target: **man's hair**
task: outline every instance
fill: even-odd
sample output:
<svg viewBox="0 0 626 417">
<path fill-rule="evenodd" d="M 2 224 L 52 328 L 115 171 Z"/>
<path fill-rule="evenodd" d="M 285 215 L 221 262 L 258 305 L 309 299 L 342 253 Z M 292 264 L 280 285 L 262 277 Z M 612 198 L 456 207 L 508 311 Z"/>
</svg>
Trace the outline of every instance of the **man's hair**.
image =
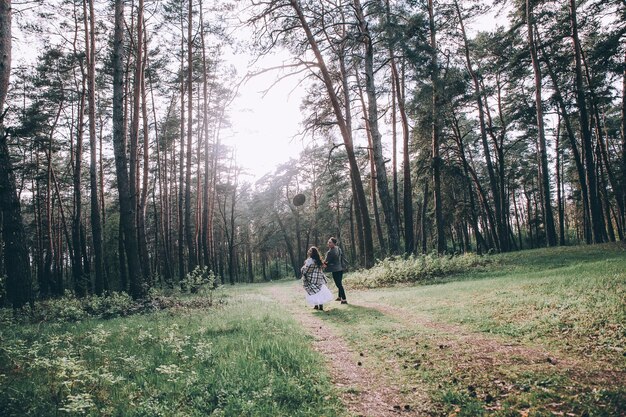
<svg viewBox="0 0 626 417">
<path fill-rule="evenodd" d="M 329 241 L 330 239 L 333 243 L 334 244 L 336 245 L 338 241 L 335 237 L 330 237 Z"/>
</svg>

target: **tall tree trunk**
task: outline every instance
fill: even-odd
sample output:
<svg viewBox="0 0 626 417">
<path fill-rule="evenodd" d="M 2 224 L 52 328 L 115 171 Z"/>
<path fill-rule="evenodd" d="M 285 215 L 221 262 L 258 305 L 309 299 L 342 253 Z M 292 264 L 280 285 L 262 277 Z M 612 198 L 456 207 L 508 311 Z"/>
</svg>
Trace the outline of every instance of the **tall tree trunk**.
<svg viewBox="0 0 626 417">
<path fill-rule="evenodd" d="M 473 229 L 476 240 L 477 253 L 482 253 L 482 250 L 489 250 L 488 246 L 478 226 L 478 222 L 477 209 L 471 184 L 473 182 L 475 183 L 479 194 L 485 206 L 485 209 L 488 213 L 488 218 L 493 222 L 493 216 L 486 197 L 478 179 L 477 176 L 467 160 L 465 149 L 465 147 L 458 123 L 458 119 L 453 116 L 454 123 L 452 125 L 454 136 L 458 146 L 459 154 L 463 168 L 464 174 L 467 179 L 467 185 L 470 202 L 470 223 Z"/>
<path fill-rule="evenodd" d="M 622 78 L 622 92 L 621 115 L 621 134 L 622 138 L 621 149 L 621 189 L 626 190 L 626 51 L 624 55 L 623 68 L 624 68 Z M 622 223 L 626 229 L 626 213 L 623 213 Z M 623 204 L 626 210 L 626 191 L 623 194 Z M 626 235 L 626 230 L 624 232 Z"/>
<path fill-rule="evenodd" d="M 354 151 L 351 132 L 350 132 L 343 116 L 340 104 L 336 93 L 331 75 L 327 68 L 321 52 L 300 6 L 298 0 L 290 0 L 290 3 L 297 16 L 301 26 L 305 33 L 309 44 L 316 58 L 322 77 L 325 86 L 345 145 L 350 167 L 350 174 L 356 193 L 357 200 L 363 223 L 365 256 L 365 267 L 372 267 L 374 262 L 371 223 L 370 223 L 365 193 L 360 172 Z"/>
<path fill-rule="evenodd" d="M 135 205 L 132 204 L 125 144 L 124 115 L 124 68 L 123 64 L 124 42 L 124 0 L 115 0 L 115 26 L 113 52 L 113 139 L 120 207 L 120 221 L 123 231 L 124 247 L 128 264 L 128 275 L 130 279 L 130 287 L 131 295 L 135 298 L 139 298 L 144 294 L 140 279 L 141 270 L 139 261 L 138 246 L 136 235 L 136 224 Z"/>
<path fill-rule="evenodd" d="M 399 201 L 398 172 L 397 152 L 397 106 L 396 104 L 397 96 L 395 84 L 392 79 L 391 86 L 391 96 L 392 100 L 391 107 L 392 142 L 392 182 L 393 204 L 394 211 L 397 221 L 400 222 Z M 400 230 L 400 226 L 398 222 L 398 227 Z M 403 234 L 401 230 L 399 234 Z"/>
<path fill-rule="evenodd" d="M 433 186 L 436 228 L 437 232 L 437 251 L 440 255 L 446 251 L 445 228 L 443 221 L 441 186 L 441 168 L 442 160 L 440 156 L 440 137 L 439 116 L 440 118 L 439 78 L 434 12 L 433 0 L 428 0 L 429 25 L 430 33 L 431 59 L 431 67 L 432 103 L 431 127 L 432 143 L 432 158 Z"/>
<path fill-rule="evenodd" d="M 73 151 L 71 159 L 72 165 L 73 197 L 72 228 L 72 238 L 74 251 L 72 256 L 73 287 L 76 294 L 81 297 L 86 295 L 87 291 L 87 282 L 86 278 L 90 271 L 88 270 L 83 270 L 83 255 L 82 250 L 83 246 L 82 237 L 82 169 L 83 147 L 84 124 L 86 85 L 86 76 L 82 59 L 78 64 L 80 68 L 80 79 L 74 68 L 73 72 L 75 88 L 79 95 L 79 99 L 76 120 L 72 120 L 73 125 L 70 129 L 72 140 L 72 147 Z M 78 54 L 84 52 L 77 49 L 78 34 L 79 28 L 77 7 L 79 3 L 75 3 L 74 16 L 75 23 L 73 43 L 74 53 Z M 73 127 L 75 123 L 75 131 Z"/>
<path fill-rule="evenodd" d="M 393 206 L 388 183 L 384 157 L 382 151 L 381 135 L 378 125 L 378 117 L 377 96 L 374 77 L 374 52 L 373 41 L 361 5 L 360 0 L 354 0 L 354 4 L 360 32 L 362 36 L 365 49 L 364 65 L 365 75 L 365 88 L 368 99 L 368 108 L 367 117 L 372 141 L 374 158 L 376 166 L 376 178 L 380 200 L 386 222 L 389 244 L 389 249 L 392 254 L 396 254 L 400 252 L 400 241 L 398 229 L 398 224 Z"/>
<path fill-rule="evenodd" d="M 144 251 L 145 233 L 145 206 L 140 196 L 139 177 L 138 169 L 139 165 L 138 153 L 139 151 L 139 123 L 142 113 L 142 109 L 141 105 L 143 96 L 144 76 L 144 67 L 145 63 L 144 56 L 144 0 L 138 0 L 137 13 L 136 33 L 137 39 L 135 45 L 136 49 L 134 67 L 133 101 L 132 122 L 130 136 L 130 166 L 129 179 L 131 202 L 133 206 L 136 217 L 135 223 L 136 227 L 135 231 L 142 274 L 141 277 L 134 277 L 134 279 L 141 280 L 147 284 L 149 279 L 150 271 L 150 267 L 147 254 L 147 247 Z"/>
<path fill-rule="evenodd" d="M 146 224 L 147 210 L 147 203 L 149 187 L 149 157 L 150 153 L 149 148 L 149 127 L 147 109 L 147 95 L 145 81 L 145 71 L 147 63 L 147 45 L 146 36 L 143 37 L 144 45 L 144 57 L 141 62 L 142 72 L 140 91 L 143 130 L 142 139 L 142 153 L 143 159 L 141 180 L 142 178 L 141 192 L 138 199 L 137 213 L 138 235 L 139 254 L 142 266 L 143 276 L 143 280 L 149 286 L 153 285 L 151 282 L 152 278 L 149 252 L 148 250 Z"/>
<path fill-rule="evenodd" d="M 411 170 L 409 150 L 410 132 L 407 113 L 406 112 L 404 91 L 400 76 L 397 67 L 395 58 L 392 53 L 391 59 L 392 81 L 394 91 L 401 120 L 403 144 L 403 210 L 404 222 L 405 244 L 405 253 L 409 254 L 415 252 L 415 237 L 414 233 L 412 187 Z M 397 197 L 395 197 L 396 204 L 397 206 Z"/>
<path fill-rule="evenodd" d="M 7 298 L 14 308 L 19 308 L 32 301 L 32 281 L 27 243 L 22 220 L 20 202 L 18 198 L 15 178 L 12 168 L 4 123 L 4 106 L 8 89 L 11 67 L 11 0 L 0 1 L 0 205 L 2 221 L 2 238 L 4 245 L 3 251 L 5 270 L 7 277 Z"/>
<path fill-rule="evenodd" d="M 53 140 L 57 125 L 64 106 L 60 103 L 54 120 L 49 131 L 47 147 L 44 151 L 47 162 L 47 167 L 46 214 L 46 234 L 47 238 L 46 243 L 44 265 L 44 280 L 47 284 L 49 293 L 40 295 L 45 296 L 50 294 L 61 295 L 56 292 L 58 287 L 55 282 L 54 273 L 52 268 L 52 264 L 57 256 L 55 251 L 53 225 L 53 212 L 54 208 L 52 190 L 53 192 L 53 184 L 58 191 L 58 186 L 54 174 L 51 157 L 53 146 Z M 63 209 L 60 205 L 61 214 L 63 214 Z M 43 290 L 40 287 L 40 292 Z"/>
<path fill-rule="evenodd" d="M 351 186 L 353 197 L 353 203 L 355 211 L 355 218 L 357 226 L 357 239 L 356 246 L 358 246 L 362 260 L 361 264 L 366 264 L 366 254 L 371 246 L 371 255 L 373 259 L 373 239 L 371 245 L 367 245 L 364 238 L 365 233 L 361 206 L 358 201 L 359 196 L 355 183 L 351 168 Z M 338 54 L 340 68 L 345 117 L 344 119 L 347 131 L 351 136 L 352 128 L 352 118 L 350 94 L 350 90 L 348 82 L 348 73 L 345 61 L 345 49 L 342 48 Z M 350 135 L 350 142 L 353 140 Z M 371 237 L 371 230 L 370 228 L 370 239 Z M 365 205 L 367 209 L 367 202 Z"/>
<path fill-rule="evenodd" d="M 588 190 L 584 164 L 579 150 L 574 131 L 565 101 L 564 101 L 556 75 L 550 61 L 547 57 L 543 47 L 541 50 L 543 59 L 551 79 L 555 93 L 554 96 L 558 104 L 560 112 L 566 131 L 575 164 L 582 195 L 583 211 L 583 224 L 589 224 L 588 218 L 590 218 L 589 205 Z M 591 232 L 588 227 L 584 227 L 584 236 L 587 243 L 591 243 Z"/>
<path fill-rule="evenodd" d="M 498 240 L 498 248 L 503 251 L 508 251 L 506 235 L 503 225 L 502 216 L 501 194 L 499 190 L 491 155 L 491 151 L 488 144 L 484 107 L 479 78 L 473 66 L 470 54 L 469 44 L 465 29 L 464 20 L 457 0 L 454 3 L 464 44 L 464 51 L 466 66 L 472 79 L 478 112 L 481 141 L 486 162 L 486 165 L 489 176 L 489 182 L 494 201 L 495 214 Z"/>
<path fill-rule="evenodd" d="M 569 5 L 570 9 L 571 35 L 573 43 L 575 56 L 575 61 L 576 97 L 579 110 L 579 118 L 583 143 L 586 179 L 588 187 L 588 195 L 591 218 L 592 237 L 594 243 L 602 243 L 604 240 L 604 220 L 598 198 L 596 172 L 593 148 L 583 82 L 582 70 L 581 47 L 578 32 L 576 12 L 577 5 L 575 0 L 570 0 Z"/>
<path fill-rule="evenodd" d="M 191 204 L 191 177 L 192 157 L 193 113 L 193 41 L 192 24 L 193 0 L 189 0 L 188 5 L 187 34 L 187 96 L 187 136 L 185 188 L 185 237 L 188 250 L 188 264 L 189 272 L 193 270 L 197 264 L 196 253 L 194 241 L 194 233 L 192 221 Z"/>
<path fill-rule="evenodd" d="M 201 42 L 202 64 L 203 68 L 202 75 L 203 107 L 204 151 L 204 170 L 203 174 L 204 178 L 204 185 L 202 194 L 203 198 L 203 207 L 201 217 L 201 243 L 199 249 L 202 248 L 202 264 L 206 266 L 210 269 L 212 268 L 209 246 L 209 228 L 211 223 L 209 217 L 210 207 L 210 202 L 209 193 L 212 192 L 211 187 L 211 177 L 209 151 L 209 90 L 208 79 L 210 70 L 207 62 L 205 36 L 205 31 L 203 15 L 203 1 L 200 0 L 199 6 L 200 38 Z M 199 253 L 198 258 L 201 258 Z"/>
<path fill-rule="evenodd" d="M 602 120 L 598 106 L 598 100 L 594 92 L 590 91 L 590 107 L 592 111 L 595 128 L 597 156 L 597 163 L 599 167 L 604 167 L 604 170 L 600 169 L 601 183 L 606 184 L 605 171 L 616 201 L 617 209 L 616 223 L 620 240 L 624 239 L 621 220 L 624 216 L 623 191 L 619 184 L 618 178 L 613 171 L 603 133 Z M 607 229 L 609 237 L 613 234 L 612 230 L 611 217 L 607 214 L 610 210 L 610 200 L 606 191 L 599 190 L 606 198 L 606 205 L 605 214 Z M 589 69 L 584 59 L 583 61 L 587 83 L 591 89 L 592 81 L 591 76 L 589 73 Z M 603 190 L 607 189 L 606 185 L 603 185 Z M 611 241 L 616 240 L 612 237 Z"/>
<path fill-rule="evenodd" d="M 82 82 L 83 85 L 79 104 L 77 129 L 76 134 L 76 142 L 74 147 L 73 182 L 73 196 L 72 237 L 74 250 L 72 267 L 75 291 L 78 296 L 82 296 L 86 295 L 87 288 L 85 284 L 83 272 L 88 275 L 89 271 L 83 271 L 83 263 L 81 250 L 82 246 L 81 238 L 82 216 L 82 191 L 81 187 L 82 165 L 83 139 L 83 122 L 85 94 L 84 78 Z"/>
<path fill-rule="evenodd" d="M 565 243 L 564 209 L 563 196 L 561 192 L 562 188 L 561 161 L 560 136 L 561 136 L 561 117 L 559 113 L 557 124 L 557 129 L 555 137 L 556 142 L 555 147 L 556 155 L 555 164 L 557 196 L 557 204 L 559 219 L 559 245 L 564 247 Z"/>
<path fill-rule="evenodd" d="M 89 7 L 87 11 L 86 0 L 83 2 L 85 18 L 86 51 L 88 91 L 89 130 L 90 152 L 90 207 L 93 253 L 94 251 L 95 289 L 96 294 L 102 295 L 104 291 L 103 247 L 102 240 L 102 227 L 101 222 L 97 170 L 98 161 L 96 151 L 97 142 L 96 133 L 95 74 L 95 17 L 93 0 L 88 0 Z"/>
<path fill-rule="evenodd" d="M 183 17 L 181 12 L 181 20 L 180 25 L 181 33 L 181 37 L 180 76 L 181 80 L 180 85 L 180 135 L 179 162 L 178 211 L 178 262 L 179 282 L 184 282 L 186 266 L 184 260 L 185 237 L 184 210 L 184 183 L 185 135 L 185 89 L 184 64 L 185 60 L 184 55 L 184 30 Z"/>
<path fill-rule="evenodd" d="M 428 203 L 429 187 L 429 183 L 427 179 L 424 183 L 423 194 L 423 198 L 420 222 L 421 248 L 422 254 L 426 254 L 428 249 L 427 244 L 427 221 Z"/>
<path fill-rule="evenodd" d="M 369 148 L 368 153 L 370 165 L 370 171 L 371 175 L 370 182 L 370 189 L 377 237 L 379 242 L 381 253 L 386 254 L 387 252 L 386 243 L 384 239 L 382 227 L 378 208 L 377 191 L 377 172 L 374 152 L 374 148 L 371 128 L 368 115 L 369 111 L 366 105 L 362 89 L 360 83 L 360 78 L 357 71 L 356 76 L 360 101 L 362 106 L 365 122 Z"/>
<path fill-rule="evenodd" d="M 54 280 L 52 268 L 52 265 L 55 254 L 54 249 L 53 218 L 53 206 L 52 202 L 53 200 L 51 183 L 52 185 L 52 169 L 51 162 L 48 160 L 47 167 L 47 179 L 46 183 L 47 185 L 45 201 L 46 213 L 46 234 L 47 238 L 46 241 L 44 265 L 44 279 L 47 284 L 47 291 L 46 296 L 54 293 Z"/>
<path fill-rule="evenodd" d="M 541 183 L 542 198 L 546 239 L 549 246 L 556 246 L 556 233 L 551 202 L 551 196 L 545 134 L 543 114 L 542 89 L 542 77 L 540 65 L 537 55 L 537 51 L 534 36 L 534 19 L 531 0 L 526 0 L 526 17 L 528 37 L 528 41 L 533 69 L 535 86 L 535 94 L 536 116 L 538 132 L 539 160 L 539 176 Z"/>
</svg>

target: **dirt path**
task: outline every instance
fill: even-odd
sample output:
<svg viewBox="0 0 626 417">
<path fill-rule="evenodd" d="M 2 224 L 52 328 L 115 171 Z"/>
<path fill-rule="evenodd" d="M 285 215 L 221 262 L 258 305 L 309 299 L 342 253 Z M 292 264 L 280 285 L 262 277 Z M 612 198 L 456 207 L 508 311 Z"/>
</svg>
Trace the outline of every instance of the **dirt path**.
<svg viewBox="0 0 626 417">
<path fill-rule="evenodd" d="M 494 369 L 501 366 L 522 365 L 534 368 L 552 369 L 567 374 L 573 381 L 594 385 L 610 385 L 618 381 L 626 382 L 626 374 L 623 370 L 611 369 L 610 365 L 595 359 L 591 361 L 547 350 L 538 346 L 529 347 L 514 341 L 506 341 L 496 336 L 483 333 L 473 332 L 462 326 L 434 321 L 419 315 L 413 314 L 404 309 L 381 303 L 363 302 L 361 306 L 374 309 L 401 322 L 407 327 L 419 326 L 436 332 L 439 340 L 439 348 L 461 353 L 455 357 L 458 369 L 479 367 L 485 369 Z"/>
<path fill-rule="evenodd" d="M 604 363 L 565 353 L 550 351 L 540 346 L 529 346 L 493 335 L 472 331 L 462 326 L 439 322 L 402 308 L 379 302 L 367 302 L 356 299 L 355 306 L 374 310 L 392 319 L 403 328 L 419 335 L 419 344 L 428 344 L 426 352 L 416 361 L 427 368 L 439 369 L 448 365 L 451 375 L 459 375 L 459 384 L 465 376 L 474 382 L 468 385 L 472 395 L 490 404 L 488 409 L 499 409 L 501 402 L 520 388 L 509 371 L 517 370 L 540 374 L 562 374 L 581 387 L 594 389 L 615 384 L 626 384 L 626 372 Z M 435 409 L 426 386 L 417 378 L 402 386 L 400 375 L 406 375 L 407 364 L 405 358 L 393 357 L 385 361 L 384 366 L 370 358 L 368 352 L 355 351 L 323 316 L 327 312 L 317 312 L 304 305 L 301 286 L 296 283 L 289 286 L 270 286 L 267 290 L 268 295 L 282 304 L 314 339 L 313 347 L 324 356 L 333 382 L 339 389 L 341 398 L 350 414 L 358 416 L 379 417 L 404 415 L 408 416 L 427 415 Z M 337 308 L 331 303 L 328 308 Z"/>
<path fill-rule="evenodd" d="M 314 311 L 293 300 L 293 294 L 302 291 L 298 284 L 288 287 L 269 287 L 269 293 L 272 298 L 283 301 L 283 305 L 314 339 L 313 347 L 325 357 L 332 381 L 339 389 L 341 398 L 350 413 L 357 416 L 378 417 L 396 416 L 400 415 L 410 416 L 419 415 L 403 402 L 403 398 L 398 389 L 386 376 L 375 372 L 368 359 L 362 352 L 356 352 L 347 345 L 346 341 L 342 338 L 324 321 L 318 316 L 326 313 Z M 284 303 L 285 299 L 293 302 Z"/>
</svg>

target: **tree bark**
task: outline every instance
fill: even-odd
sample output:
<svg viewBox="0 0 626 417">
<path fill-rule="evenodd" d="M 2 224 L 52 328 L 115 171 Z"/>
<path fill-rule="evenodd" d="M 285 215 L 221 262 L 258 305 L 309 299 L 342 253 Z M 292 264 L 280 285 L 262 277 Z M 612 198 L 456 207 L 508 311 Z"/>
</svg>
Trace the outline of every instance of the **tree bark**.
<svg viewBox="0 0 626 417">
<path fill-rule="evenodd" d="M 27 240 L 25 234 L 22 220 L 20 202 L 17 195 L 15 178 L 12 168 L 4 123 L 4 106 L 7 94 L 11 69 L 11 48 L 12 44 L 11 33 L 11 0 L 0 1 L 0 205 L 2 220 L 2 239 L 4 243 L 4 263 L 7 276 L 7 298 L 14 308 L 19 308 L 33 301 L 31 269 L 28 253 Z"/>
<path fill-rule="evenodd" d="M 184 35 L 183 18 L 181 13 L 181 36 L 180 77 L 180 142 L 179 153 L 178 204 L 178 264 L 179 282 L 183 283 L 186 268 L 184 255 L 185 241 L 184 206 L 184 184 L 185 134 L 185 102 L 184 51 Z"/>
<path fill-rule="evenodd" d="M 322 77 L 325 86 L 330 99 L 345 146 L 349 162 L 351 179 L 354 185 L 358 204 L 361 214 L 363 223 L 365 256 L 365 268 L 373 266 L 374 262 L 372 234 L 365 193 L 357 161 L 355 156 L 351 133 L 349 130 L 341 111 L 341 106 L 335 91 L 332 78 L 324 60 L 320 50 L 301 8 L 297 0 L 290 0 L 290 3 L 297 16 L 301 26 L 305 33 L 309 44 L 315 55 Z"/>
<path fill-rule="evenodd" d="M 621 115 L 621 134 L 622 138 L 621 149 L 621 189 L 626 190 L 626 51 L 624 55 L 623 68 L 624 68 L 622 76 L 622 92 Z M 626 213 L 623 213 L 622 223 L 626 229 Z M 623 205 L 626 210 L 626 191 L 623 194 Z M 624 232 L 626 235 L 626 230 Z"/>
<path fill-rule="evenodd" d="M 466 66 L 472 79 L 479 118 L 479 125 L 482 145 L 489 177 L 490 188 L 493 196 L 494 202 L 497 236 L 498 248 L 504 252 L 508 251 L 508 242 L 502 220 L 502 214 L 501 193 L 499 190 L 491 155 L 491 151 L 488 145 L 484 106 L 479 78 L 473 66 L 470 56 L 470 50 L 465 29 L 464 20 L 457 0 L 454 3 L 456 10 L 463 41 Z"/>
<path fill-rule="evenodd" d="M 579 109 L 579 118 L 583 143 L 586 180 L 588 188 L 588 197 L 591 219 L 592 238 L 594 243 L 602 243 L 604 240 L 604 220 L 598 198 L 596 172 L 593 148 L 583 82 L 582 69 L 581 48 L 578 31 L 576 12 L 577 5 L 575 0 L 570 0 L 569 4 L 570 10 L 571 34 L 574 48 L 575 62 L 575 84 L 577 104 Z"/>
<path fill-rule="evenodd" d="M 95 291 L 97 295 L 102 295 L 105 287 L 104 280 L 103 257 L 102 228 L 100 210 L 97 170 L 98 162 L 96 151 L 97 142 L 96 133 L 95 70 L 95 25 L 94 0 L 88 0 L 88 10 L 84 0 L 86 47 L 88 89 L 89 132 L 90 150 L 90 208 L 91 220 L 92 240 L 94 256 L 95 284 Z"/>
<path fill-rule="evenodd" d="M 149 157 L 150 153 L 149 138 L 149 128 L 147 106 L 147 95 L 145 79 L 145 71 L 147 64 L 147 55 L 148 57 L 147 42 L 145 32 L 145 20 L 142 25 L 144 27 L 143 34 L 143 58 L 140 64 L 142 73 L 141 80 L 140 91 L 143 132 L 142 145 L 142 156 L 143 158 L 141 182 L 141 191 L 138 197 L 137 216 L 139 253 L 143 274 L 143 280 L 148 286 L 152 286 L 152 274 L 147 239 L 146 223 L 147 211 L 147 203 L 149 188 Z"/>
<path fill-rule="evenodd" d="M 571 121 L 556 75 L 550 61 L 547 57 L 543 48 L 541 50 L 544 62 L 551 78 L 555 94 L 554 95 L 559 107 L 561 116 L 564 124 L 575 164 L 582 195 L 583 213 L 583 223 L 589 223 L 587 219 L 590 219 L 588 191 L 585 169 L 580 153 Z M 584 237 L 587 244 L 591 243 L 591 232 L 589 228 L 584 227 Z"/>
<path fill-rule="evenodd" d="M 201 218 L 201 243 L 198 249 L 202 249 L 202 257 L 198 253 L 198 258 L 203 258 L 201 263 L 211 269 L 212 265 L 209 247 L 209 227 L 211 227 L 211 220 L 209 219 L 210 207 L 210 200 L 209 193 L 212 192 L 211 183 L 211 176 L 209 150 L 209 88 L 208 84 L 209 68 L 207 62 L 205 38 L 205 31 L 203 15 L 203 2 L 200 0 L 199 6 L 200 36 L 201 43 L 202 63 L 203 69 L 202 74 L 203 104 L 204 108 L 203 117 L 204 141 L 204 168 L 203 166 L 204 185 L 202 194 L 203 198 L 203 204 Z"/>
<path fill-rule="evenodd" d="M 446 251 L 445 228 L 443 220 L 441 188 L 441 169 L 442 159 L 440 156 L 440 132 L 439 119 L 440 115 L 439 80 L 439 76 L 437 54 L 436 35 L 433 0 L 428 0 L 429 25 L 430 33 L 431 59 L 431 64 L 432 106 L 431 134 L 432 140 L 432 164 L 433 186 L 436 228 L 437 232 L 437 253 L 442 254 Z"/>
<path fill-rule="evenodd" d="M 376 178 L 380 200 L 384 215 L 387 228 L 389 248 L 391 254 L 398 254 L 400 251 L 400 241 L 398 229 L 398 224 L 392 202 L 392 196 L 390 195 L 385 162 L 382 151 L 381 134 L 378 125 L 378 116 L 377 95 L 374 77 L 374 52 L 373 41 L 363 11 L 360 0 L 354 0 L 354 5 L 359 25 L 360 32 L 365 49 L 364 65 L 365 75 L 365 88 L 368 100 L 367 104 L 368 106 L 367 116 L 369 129 L 371 135 L 374 159 L 376 167 Z"/>
<path fill-rule="evenodd" d="M 537 50 L 534 37 L 534 21 L 531 0 L 526 0 L 526 17 L 528 37 L 528 41 L 533 69 L 535 86 L 535 95 L 536 115 L 538 134 L 539 158 L 539 176 L 541 183 L 542 198 L 546 239 L 549 246 L 557 246 L 556 233 L 551 202 L 551 196 L 545 134 L 543 114 L 542 89 L 542 78 L 540 64 L 537 55 Z"/>
<path fill-rule="evenodd" d="M 189 0 L 188 5 L 187 34 L 187 96 L 187 131 L 185 189 L 185 207 L 184 211 L 185 223 L 185 237 L 188 250 L 188 270 L 192 271 L 197 264 L 196 253 L 194 241 L 194 234 L 192 221 L 191 204 L 191 175 L 192 159 L 193 111 L 193 43 L 192 23 L 193 0 Z"/>
<path fill-rule="evenodd" d="M 617 177 L 613 171 L 603 133 L 602 124 L 602 120 L 598 106 L 598 100 L 591 86 L 592 81 L 588 66 L 583 56 L 583 64 L 587 83 L 590 87 L 590 106 L 595 127 L 596 142 L 597 154 L 597 163 L 599 167 L 604 167 L 604 171 L 600 168 L 599 173 L 601 177 L 600 182 L 604 184 L 607 180 L 604 176 L 605 171 L 610 184 L 615 198 L 618 212 L 616 216 L 616 223 L 620 240 L 624 240 L 624 236 L 621 220 L 624 216 L 623 196 L 624 192 L 620 186 Z M 606 198 L 606 207 L 605 212 L 606 224 L 609 237 L 613 234 L 612 229 L 611 217 L 607 214 L 610 212 L 610 200 L 606 191 L 599 190 Z M 606 190 L 606 185 L 603 185 L 603 189 Z M 612 237 L 611 241 L 616 240 Z"/>
<path fill-rule="evenodd" d="M 561 134 L 561 118 L 559 113 L 557 124 L 557 129 L 555 137 L 556 142 L 555 147 L 556 154 L 555 163 L 557 198 L 557 206 L 559 218 L 559 246 L 565 246 L 565 234 L 564 211 L 564 207 L 563 196 L 561 192 L 562 189 L 561 160 L 560 138 Z"/>
<path fill-rule="evenodd" d="M 380 247 L 381 253 L 386 254 L 387 252 L 386 243 L 384 239 L 378 206 L 377 195 L 377 171 L 374 152 L 374 148 L 372 134 L 368 116 L 369 112 L 365 102 L 362 89 L 360 85 L 360 78 L 357 71 L 356 76 L 358 87 L 359 96 L 361 103 L 365 120 L 369 148 L 368 150 L 368 154 L 370 165 L 370 189 L 376 232 Z"/>
<path fill-rule="evenodd" d="M 135 205 L 132 204 L 125 144 L 124 117 L 124 68 L 123 64 L 124 50 L 124 0 L 115 0 L 115 26 L 113 50 L 113 139 L 120 207 L 120 222 L 124 243 L 124 248 L 128 265 L 128 276 L 130 280 L 130 293 L 136 299 L 144 295 L 140 279 L 141 271 L 139 260 L 136 232 L 136 222 Z"/>
<path fill-rule="evenodd" d="M 409 131 L 408 117 L 405 106 L 405 98 L 402 86 L 394 58 L 392 58 L 392 74 L 394 81 L 398 107 L 401 118 L 403 143 L 403 205 L 405 238 L 405 253 L 410 254 L 415 251 L 415 241 L 413 215 L 413 191 L 411 173 L 411 167 L 409 155 L 410 129 Z"/>
<path fill-rule="evenodd" d="M 423 196 L 422 207 L 420 219 L 421 248 L 422 254 L 426 254 L 428 249 L 427 244 L 427 222 L 428 202 L 429 188 L 429 184 L 428 180 L 424 181 Z"/>
</svg>

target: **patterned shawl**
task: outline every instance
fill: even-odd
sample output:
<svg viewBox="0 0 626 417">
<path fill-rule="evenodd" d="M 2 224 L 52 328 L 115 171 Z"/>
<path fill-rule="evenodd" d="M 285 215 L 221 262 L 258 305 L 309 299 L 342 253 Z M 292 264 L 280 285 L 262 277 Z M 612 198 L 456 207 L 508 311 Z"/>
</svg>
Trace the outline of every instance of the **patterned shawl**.
<svg viewBox="0 0 626 417">
<path fill-rule="evenodd" d="M 317 265 L 313 259 L 307 258 L 304 265 L 301 269 L 303 285 L 305 290 L 306 290 L 307 294 L 312 295 L 318 293 L 321 289 L 323 284 L 327 283 L 326 277 L 322 270 L 322 267 Z"/>
</svg>

